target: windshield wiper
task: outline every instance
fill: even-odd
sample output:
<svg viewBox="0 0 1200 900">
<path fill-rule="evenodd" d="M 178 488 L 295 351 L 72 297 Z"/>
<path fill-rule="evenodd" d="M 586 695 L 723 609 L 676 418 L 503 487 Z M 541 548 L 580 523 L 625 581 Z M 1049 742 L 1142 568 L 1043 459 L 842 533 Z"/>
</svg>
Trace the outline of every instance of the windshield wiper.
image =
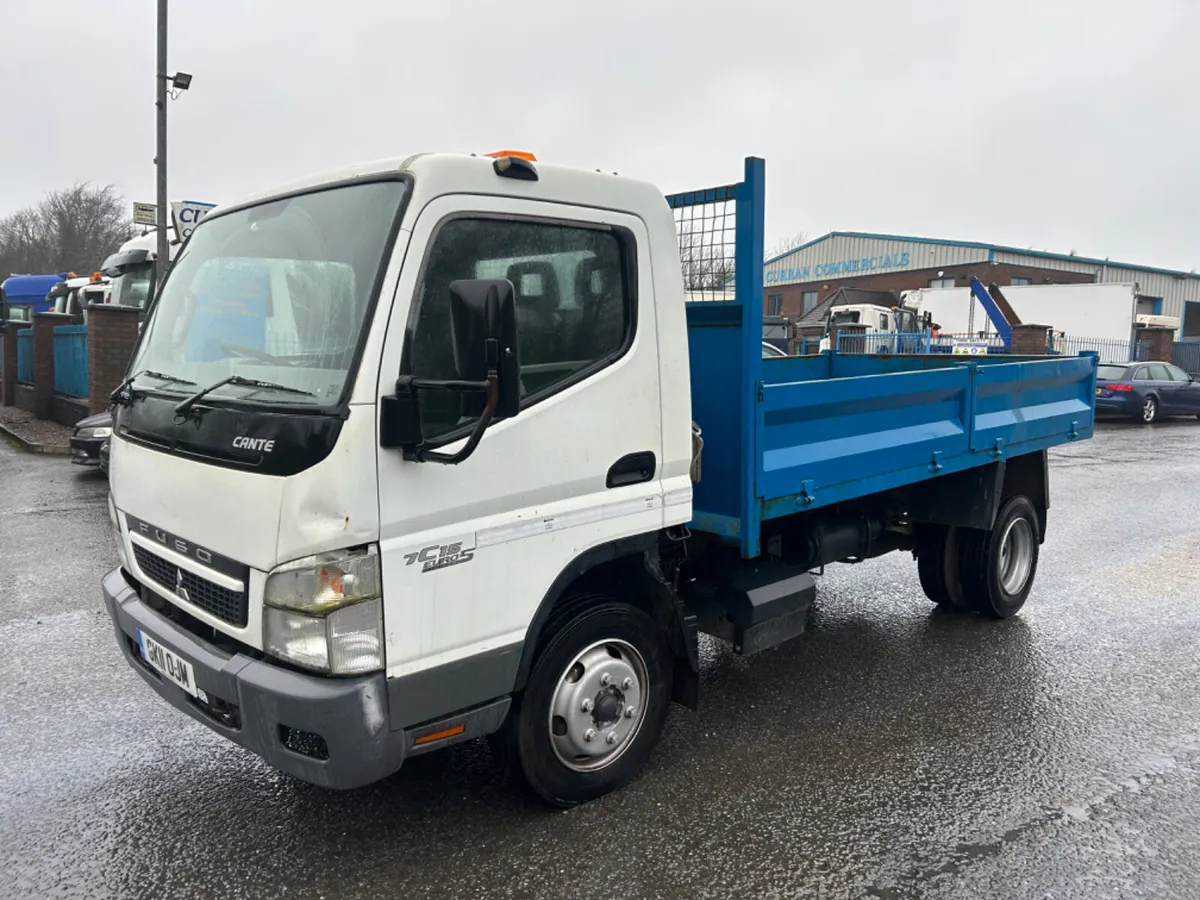
<svg viewBox="0 0 1200 900">
<path fill-rule="evenodd" d="M 253 387 L 313 397 L 317 396 L 309 391 L 275 383 L 248 378 L 238 375 L 231 375 L 212 384 L 189 396 L 176 405 L 174 411 L 177 416 L 185 415 L 195 403 L 217 388 L 227 385 Z"/>
<path fill-rule="evenodd" d="M 110 393 L 110 401 L 115 403 L 128 402 L 132 399 L 124 394 L 137 378 L 144 376 L 152 377 L 164 382 L 191 385 L 195 385 L 195 382 L 185 379 L 151 370 L 141 370 L 129 376 Z"/>
</svg>

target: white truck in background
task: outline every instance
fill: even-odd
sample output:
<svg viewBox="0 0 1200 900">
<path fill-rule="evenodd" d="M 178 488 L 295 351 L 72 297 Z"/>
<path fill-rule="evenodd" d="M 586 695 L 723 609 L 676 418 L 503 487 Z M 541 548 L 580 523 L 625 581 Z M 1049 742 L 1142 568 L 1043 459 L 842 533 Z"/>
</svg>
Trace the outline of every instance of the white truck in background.
<svg viewBox="0 0 1200 900">
<path fill-rule="evenodd" d="M 144 312 L 154 291 L 154 265 L 156 258 L 156 236 L 153 230 L 128 240 L 102 263 L 101 272 L 111 280 L 112 288 L 111 302 L 116 305 L 136 307 Z M 174 227 L 168 226 L 168 237 L 171 261 L 177 254 L 181 243 L 176 239 Z"/>
</svg>

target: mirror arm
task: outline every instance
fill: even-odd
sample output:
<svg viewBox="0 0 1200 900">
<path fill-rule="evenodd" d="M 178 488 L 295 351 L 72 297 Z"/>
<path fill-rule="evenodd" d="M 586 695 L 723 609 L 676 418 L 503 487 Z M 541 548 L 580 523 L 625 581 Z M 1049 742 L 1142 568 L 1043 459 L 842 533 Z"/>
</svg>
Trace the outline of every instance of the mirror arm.
<svg viewBox="0 0 1200 900">
<path fill-rule="evenodd" d="M 480 442 L 495 413 L 499 397 L 498 384 L 498 376 L 495 370 L 490 370 L 486 382 L 487 398 L 486 405 L 473 431 L 464 446 L 457 453 L 450 454 L 418 449 L 414 452 L 418 462 L 433 462 L 450 465 L 455 465 L 462 462 L 472 454 Z M 469 389 L 476 389 L 485 385 L 475 382 L 437 382 L 438 386 L 462 385 Z M 419 387 L 420 383 L 413 381 L 414 385 Z"/>
</svg>

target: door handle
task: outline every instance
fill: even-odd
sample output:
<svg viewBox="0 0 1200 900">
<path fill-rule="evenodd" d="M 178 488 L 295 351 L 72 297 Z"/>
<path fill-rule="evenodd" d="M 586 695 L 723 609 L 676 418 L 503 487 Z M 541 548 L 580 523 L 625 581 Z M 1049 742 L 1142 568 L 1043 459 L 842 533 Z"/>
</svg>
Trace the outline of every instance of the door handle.
<svg viewBox="0 0 1200 900">
<path fill-rule="evenodd" d="M 606 481 L 606 488 L 611 488 L 647 482 L 653 479 L 656 469 L 656 455 L 650 451 L 641 451 L 624 456 L 612 465 L 608 471 Z"/>
</svg>

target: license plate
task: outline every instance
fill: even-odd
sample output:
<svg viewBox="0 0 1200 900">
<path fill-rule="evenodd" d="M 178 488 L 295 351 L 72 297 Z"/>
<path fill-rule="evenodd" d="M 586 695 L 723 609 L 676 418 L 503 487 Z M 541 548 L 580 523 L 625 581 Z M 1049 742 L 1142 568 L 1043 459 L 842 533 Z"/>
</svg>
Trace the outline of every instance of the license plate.
<svg viewBox="0 0 1200 900">
<path fill-rule="evenodd" d="M 195 698 L 198 692 L 196 685 L 193 666 L 157 642 L 149 635 L 139 630 L 138 635 L 142 656 L 154 669 Z"/>
</svg>

